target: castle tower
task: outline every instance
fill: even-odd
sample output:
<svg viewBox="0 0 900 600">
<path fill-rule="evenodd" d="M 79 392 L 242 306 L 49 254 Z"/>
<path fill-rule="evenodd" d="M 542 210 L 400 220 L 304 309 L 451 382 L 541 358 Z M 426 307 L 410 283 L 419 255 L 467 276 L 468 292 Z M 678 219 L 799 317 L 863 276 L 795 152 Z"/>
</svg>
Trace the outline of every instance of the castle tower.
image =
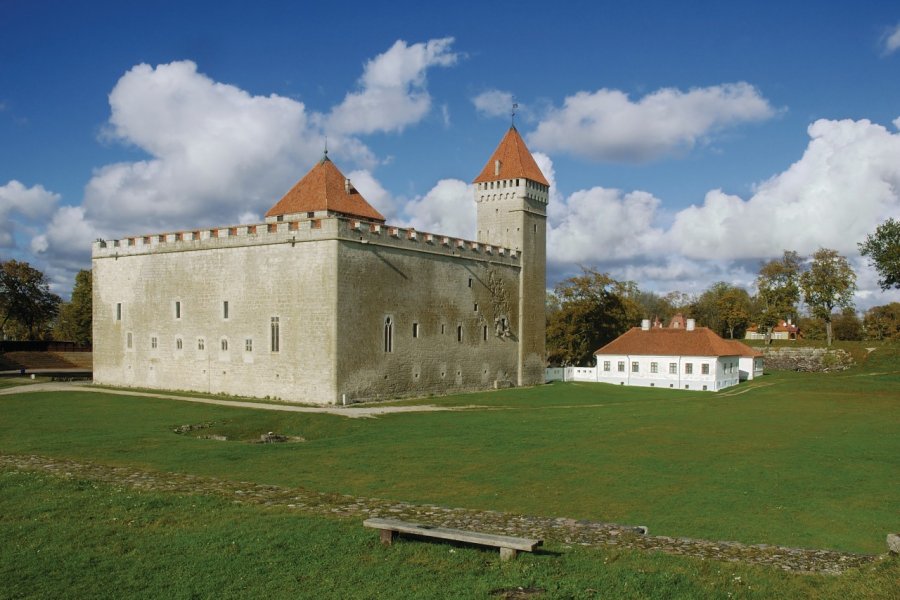
<svg viewBox="0 0 900 600">
<path fill-rule="evenodd" d="M 545 370 L 545 340 L 546 256 L 546 209 L 549 198 L 549 185 L 515 126 L 511 126 L 486 165 L 474 181 L 477 207 L 477 241 L 509 248 L 520 252 L 521 273 L 519 280 L 517 319 L 513 326 L 518 338 L 518 385 L 531 385 L 544 382 Z"/>
</svg>

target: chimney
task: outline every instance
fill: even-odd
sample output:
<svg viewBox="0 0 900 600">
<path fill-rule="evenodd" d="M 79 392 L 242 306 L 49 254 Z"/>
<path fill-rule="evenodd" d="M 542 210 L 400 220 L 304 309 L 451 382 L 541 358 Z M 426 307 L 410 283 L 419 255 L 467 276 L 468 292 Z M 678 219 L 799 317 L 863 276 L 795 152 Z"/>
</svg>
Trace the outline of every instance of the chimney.
<svg viewBox="0 0 900 600">
<path fill-rule="evenodd" d="M 645 331 L 649 331 L 650 327 L 650 320 L 648 319 L 643 319 L 641 322 L 641 329 Z"/>
<path fill-rule="evenodd" d="M 691 331 L 695 330 L 695 319 L 691 318 L 690 318 L 686 320 L 686 329 L 687 331 Z"/>
<path fill-rule="evenodd" d="M 351 181 L 349 178 L 345 178 L 345 193 L 350 194 L 353 189 L 352 184 L 351 186 Z"/>
</svg>

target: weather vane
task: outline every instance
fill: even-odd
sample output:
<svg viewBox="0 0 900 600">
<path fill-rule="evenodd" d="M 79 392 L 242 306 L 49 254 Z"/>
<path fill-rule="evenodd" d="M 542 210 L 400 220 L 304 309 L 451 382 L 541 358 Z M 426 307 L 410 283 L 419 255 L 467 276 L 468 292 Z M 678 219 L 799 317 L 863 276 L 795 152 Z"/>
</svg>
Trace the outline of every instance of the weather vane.
<svg viewBox="0 0 900 600">
<path fill-rule="evenodd" d="M 515 102 L 515 97 L 512 98 L 513 101 L 511 113 L 511 126 L 515 128 L 515 117 L 517 110 L 518 106 L 519 106 L 517 102 Z"/>
</svg>

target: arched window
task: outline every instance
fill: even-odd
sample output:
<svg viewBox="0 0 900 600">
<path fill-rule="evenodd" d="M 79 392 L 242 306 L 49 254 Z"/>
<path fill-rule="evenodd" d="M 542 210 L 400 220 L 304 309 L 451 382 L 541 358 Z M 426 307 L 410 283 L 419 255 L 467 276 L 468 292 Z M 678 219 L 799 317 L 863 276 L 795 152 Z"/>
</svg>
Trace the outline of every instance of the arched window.
<svg viewBox="0 0 900 600">
<path fill-rule="evenodd" d="M 384 353 L 392 353 L 392 343 L 393 325 L 391 317 L 386 317 L 384 324 Z"/>
</svg>

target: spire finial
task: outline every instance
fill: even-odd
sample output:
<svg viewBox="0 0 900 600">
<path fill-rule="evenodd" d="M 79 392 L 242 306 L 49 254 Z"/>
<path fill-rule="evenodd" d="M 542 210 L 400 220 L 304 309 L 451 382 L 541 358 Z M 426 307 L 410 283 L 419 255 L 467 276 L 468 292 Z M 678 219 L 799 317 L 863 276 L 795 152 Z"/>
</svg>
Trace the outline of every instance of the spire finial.
<svg viewBox="0 0 900 600">
<path fill-rule="evenodd" d="M 328 160 L 328 153 L 327 136 L 326 134 L 324 141 L 324 148 L 323 161 Z"/>
<path fill-rule="evenodd" d="M 517 102 L 516 103 L 515 98 L 513 95 L 512 99 L 511 120 L 511 127 L 515 129 L 515 118 L 517 110 L 519 106 Z"/>
</svg>

